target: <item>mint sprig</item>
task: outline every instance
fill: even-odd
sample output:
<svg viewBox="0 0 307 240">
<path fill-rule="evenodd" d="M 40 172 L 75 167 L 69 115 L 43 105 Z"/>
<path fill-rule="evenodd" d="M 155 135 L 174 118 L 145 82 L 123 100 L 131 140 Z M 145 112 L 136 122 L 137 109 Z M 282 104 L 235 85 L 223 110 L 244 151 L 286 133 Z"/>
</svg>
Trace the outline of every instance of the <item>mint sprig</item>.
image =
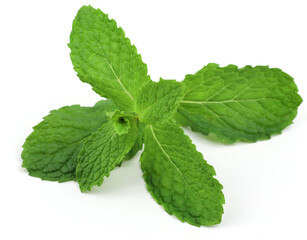
<svg viewBox="0 0 307 240">
<path fill-rule="evenodd" d="M 260 139 L 268 139 L 273 134 L 279 133 L 292 122 L 302 101 L 292 77 L 278 69 L 264 66 L 238 68 L 233 65 L 221 68 L 216 64 L 209 64 L 195 74 L 186 76 L 183 82 L 162 79 L 158 82 L 151 81 L 147 69 L 136 49 L 120 28 L 101 11 L 90 6 L 83 6 L 79 11 L 74 21 L 70 38 L 71 60 L 81 81 L 91 84 L 95 92 L 110 100 L 102 100 L 92 107 L 68 106 L 50 112 L 41 123 L 35 126 L 33 131 L 26 140 L 22 154 L 23 166 L 28 170 L 30 175 L 46 180 L 62 182 L 73 180 L 78 182 L 82 192 L 89 191 L 96 185 L 100 186 L 104 180 L 116 166 L 121 166 L 123 160 L 133 158 L 137 152 L 145 146 L 140 159 L 144 179 L 148 190 L 156 201 L 163 206 L 166 211 L 181 220 L 196 226 L 219 224 L 223 213 L 224 196 L 222 192 L 222 186 L 215 177 L 215 170 L 206 161 L 189 138 L 179 126 L 188 126 L 204 135 L 215 134 L 219 140 L 230 143 L 238 140 L 254 142 Z"/>
</svg>

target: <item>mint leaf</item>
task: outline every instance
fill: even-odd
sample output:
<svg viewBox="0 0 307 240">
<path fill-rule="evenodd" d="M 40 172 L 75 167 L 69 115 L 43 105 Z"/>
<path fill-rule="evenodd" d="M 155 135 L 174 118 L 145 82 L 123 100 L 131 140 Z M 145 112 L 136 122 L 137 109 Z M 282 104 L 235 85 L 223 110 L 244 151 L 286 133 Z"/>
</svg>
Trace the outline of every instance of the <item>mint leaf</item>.
<svg viewBox="0 0 307 240">
<path fill-rule="evenodd" d="M 172 117 L 175 113 L 180 101 L 184 98 L 184 85 L 174 80 L 162 80 L 161 78 L 159 82 L 151 82 L 142 88 L 137 96 L 135 106 L 135 111 L 139 114 L 139 118 L 141 122 L 148 124 L 152 124 L 159 121 L 165 121 Z"/>
<path fill-rule="evenodd" d="M 81 191 L 90 191 L 92 187 L 96 185 L 100 186 L 103 182 L 105 176 L 108 177 L 111 171 L 124 160 L 125 156 L 133 146 L 137 137 L 137 130 L 136 121 L 130 121 L 130 129 L 128 133 L 119 135 L 116 130 L 112 121 L 110 121 L 104 124 L 85 141 L 81 151 L 80 152 L 78 158 L 78 163 L 76 169 L 76 175 Z M 129 121 L 126 117 L 124 121 Z"/>
<path fill-rule="evenodd" d="M 173 214 L 181 220 L 197 226 L 204 225 L 212 225 L 220 222 L 223 209 L 224 197 L 222 191 L 222 185 L 214 178 L 215 172 L 213 168 L 203 158 L 202 154 L 197 151 L 188 136 L 184 134 L 183 130 L 172 123 L 165 123 L 152 126 L 153 125 L 146 126 L 144 134 L 145 148 L 141 156 L 141 167 L 144 173 L 143 177 L 147 185 L 147 188 L 153 197 L 169 214 Z"/>
<path fill-rule="evenodd" d="M 262 139 L 269 139 L 272 134 L 279 133 L 286 127 L 291 124 L 297 113 L 297 109 L 302 101 L 292 77 L 276 68 L 270 68 L 266 66 L 261 66 L 253 67 L 249 66 L 239 69 L 235 65 L 230 65 L 226 67 L 220 67 L 216 64 L 209 64 L 195 74 L 186 76 L 183 82 L 187 85 L 184 99 L 180 103 L 175 119 L 179 123 L 183 126 L 190 126 L 192 130 L 206 134 L 213 133 L 221 140 L 230 143 L 239 140 L 253 142 Z"/>
<path fill-rule="evenodd" d="M 58 181 L 61 182 L 72 180 L 75 178 L 75 170 L 77 162 L 77 157 L 82 147 L 83 141 L 93 132 L 97 130 L 101 125 L 107 121 L 106 111 L 114 111 L 117 107 L 115 104 L 108 100 L 109 101 L 100 101 L 93 107 L 81 107 L 77 105 L 63 107 L 57 110 L 51 111 L 49 115 L 45 117 L 43 121 L 34 127 L 34 131 L 27 138 L 23 146 L 23 151 L 21 156 L 23 160 L 22 166 L 26 168 L 31 176 L 38 177 L 44 180 Z"/>
<path fill-rule="evenodd" d="M 114 20 L 110 20 L 107 15 L 98 9 L 97 10 L 90 6 L 83 6 L 78 12 L 73 24 L 69 46 L 71 50 L 71 59 L 75 70 L 82 81 L 91 84 L 93 90 L 102 96 L 111 99 L 120 107 L 128 111 L 133 111 L 134 101 L 135 95 L 139 89 L 141 87 L 150 81 L 150 77 L 147 74 L 147 67 L 142 61 L 141 57 L 137 52 L 135 46 L 132 46 L 130 40 L 126 38 L 123 30 L 119 28 Z"/>
<path fill-rule="evenodd" d="M 123 112 L 117 109 L 112 113 L 107 113 L 109 116 L 113 124 L 113 126 L 118 135 L 126 134 L 129 132 L 130 128 L 130 122 L 132 121 L 136 121 L 136 120 L 133 115 L 123 113 Z"/>
<path fill-rule="evenodd" d="M 146 126 L 142 123 L 138 121 L 137 124 L 138 128 L 137 141 L 136 139 L 135 143 L 128 154 L 126 155 L 125 159 L 128 160 L 132 159 L 137 153 L 138 151 L 142 150 L 143 144 L 143 131 L 145 127 Z"/>
</svg>

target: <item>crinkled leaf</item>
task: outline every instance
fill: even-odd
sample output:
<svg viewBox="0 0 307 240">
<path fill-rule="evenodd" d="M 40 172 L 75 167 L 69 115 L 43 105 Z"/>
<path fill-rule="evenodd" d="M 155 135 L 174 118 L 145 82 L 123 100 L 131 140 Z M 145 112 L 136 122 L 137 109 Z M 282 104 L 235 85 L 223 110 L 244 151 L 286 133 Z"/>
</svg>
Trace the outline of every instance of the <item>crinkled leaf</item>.
<svg viewBox="0 0 307 240">
<path fill-rule="evenodd" d="M 148 190 L 156 201 L 163 206 L 169 214 L 173 214 L 181 220 L 197 226 L 204 225 L 211 225 L 220 223 L 223 210 L 224 197 L 222 191 L 222 185 L 214 178 L 215 172 L 213 168 L 204 159 L 201 153 L 197 151 L 195 146 L 179 127 L 172 123 L 166 123 L 162 124 L 145 126 L 144 137 L 145 148 L 141 156 L 141 167 L 143 171 L 143 176 Z"/>
<path fill-rule="evenodd" d="M 151 82 L 144 86 L 139 93 L 136 98 L 135 111 L 139 114 L 139 118 L 141 122 L 148 124 L 152 124 L 158 121 L 160 122 L 165 121 L 172 117 L 175 113 L 178 107 L 179 103 L 184 97 L 184 85 L 174 80 L 163 80 L 161 78 L 159 82 Z"/>
<path fill-rule="evenodd" d="M 78 12 L 74 20 L 70 40 L 69 46 L 71 50 L 71 59 L 75 70 L 82 81 L 91 84 L 93 90 L 102 96 L 113 100 L 119 106 L 126 110 L 133 111 L 134 99 L 136 92 L 151 79 L 147 74 L 147 66 L 143 62 L 134 45 L 132 46 L 130 40 L 126 38 L 123 30 L 119 28 L 114 20 L 110 20 L 107 15 L 97 8 L 97 10 L 90 6 L 83 6 Z"/>
<path fill-rule="evenodd" d="M 131 121 L 136 121 L 136 119 L 131 115 L 123 112 L 118 109 L 111 113 L 106 113 L 109 115 L 110 119 L 111 122 L 112 120 L 113 126 L 118 135 L 126 134 L 129 132 L 130 128 Z"/>
<path fill-rule="evenodd" d="M 34 127 L 34 131 L 27 138 L 23 146 L 22 158 L 23 160 L 22 166 L 26 168 L 29 172 L 29 175 L 38 177 L 44 180 L 49 180 L 62 182 L 72 180 L 75 178 L 75 170 L 77 162 L 77 157 L 81 149 L 83 141 L 93 132 L 97 130 L 103 123 L 107 121 L 106 111 L 113 111 L 118 107 L 109 100 L 107 101 L 100 101 L 93 107 L 81 107 L 77 105 L 63 107 L 57 110 L 51 111 L 49 115 L 45 117 L 43 121 Z"/>
<path fill-rule="evenodd" d="M 76 169 L 76 175 L 81 191 L 90 191 L 93 186 L 97 185 L 99 186 L 103 183 L 104 177 L 108 177 L 111 171 L 124 160 L 126 154 L 130 151 L 134 144 L 137 137 L 137 130 L 136 121 L 130 121 L 130 129 L 128 133 L 119 135 L 114 127 L 113 122 L 110 121 L 104 124 L 85 141 L 78 157 L 78 163 Z"/>
<path fill-rule="evenodd" d="M 259 66 L 253 67 L 249 66 L 239 69 L 235 65 L 230 65 L 226 67 L 220 67 L 216 64 L 210 64 L 193 75 L 187 75 L 184 81 L 186 85 L 186 94 L 178 109 L 174 119 L 183 126 L 189 126 L 195 131 L 205 134 L 213 133 L 221 140 L 227 142 L 233 142 L 237 140 L 242 140 L 252 142 L 262 139 L 269 139 L 272 134 L 279 133 L 286 127 L 291 124 L 297 113 L 297 109 L 302 101 L 292 77 L 276 68 L 270 68 L 266 66 Z"/>
</svg>

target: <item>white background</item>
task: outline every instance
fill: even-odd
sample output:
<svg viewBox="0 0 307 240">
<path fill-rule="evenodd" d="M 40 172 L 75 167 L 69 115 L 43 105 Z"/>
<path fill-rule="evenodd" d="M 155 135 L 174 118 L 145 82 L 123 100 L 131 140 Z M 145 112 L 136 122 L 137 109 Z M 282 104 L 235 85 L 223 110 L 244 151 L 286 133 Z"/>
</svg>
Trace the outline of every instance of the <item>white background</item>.
<svg viewBox="0 0 307 240">
<path fill-rule="evenodd" d="M 186 131 L 211 165 L 215 167 L 218 180 L 223 184 L 226 201 L 222 223 L 216 226 L 197 228 L 168 215 L 152 198 L 147 192 L 139 165 L 139 154 L 131 161 L 116 169 L 100 188 L 94 188 L 91 193 L 81 193 L 76 182 L 60 183 L 44 181 L 28 176 L 26 170 L 21 168 L 21 155 L 23 141 L 31 132 L 31 127 L 37 124 L 51 110 L 67 105 L 78 104 L 90 106 L 100 99 L 90 86 L 81 82 L 74 72 L 69 56 L 70 51 L 67 46 L 73 20 L 79 8 L 86 3 L 101 9 L 115 19 L 138 49 L 148 66 L 149 73 L 154 81 L 162 78 L 182 80 L 186 74 L 195 72 L 211 61 L 224 66 L 231 63 L 242 67 L 247 64 L 254 65 L 267 65 L 280 68 L 294 77 L 302 97 L 307 100 L 307 30 L 306 0 L 276 1 L 272 0 L 174 1 L 87 1 L 69 0 L 37 1 L 6 1 L 0 2 L 0 76 L 1 80 L 0 95 L 1 100 L 0 177 L 0 238 L 5 239 L 149 239 L 183 239 L 307 239 L 306 228 L 307 208 L 306 204 L 307 166 L 306 142 L 307 126 L 307 110 L 305 102 L 300 106 L 298 115 L 293 124 L 278 135 L 269 140 L 256 143 L 238 143 L 229 145 L 213 142 L 199 134 Z"/>
</svg>

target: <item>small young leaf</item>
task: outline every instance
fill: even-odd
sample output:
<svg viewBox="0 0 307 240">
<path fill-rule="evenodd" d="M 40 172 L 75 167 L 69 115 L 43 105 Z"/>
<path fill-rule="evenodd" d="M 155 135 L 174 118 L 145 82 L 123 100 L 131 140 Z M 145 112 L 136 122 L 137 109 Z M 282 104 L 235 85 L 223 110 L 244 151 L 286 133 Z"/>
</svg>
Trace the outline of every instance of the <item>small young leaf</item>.
<svg viewBox="0 0 307 240">
<path fill-rule="evenodd" d="M 139 89 L 151 80 L 147 73 L 147 66 L 143 62 L 134 45 L 132 46 L 130 40 L 126 38 L 123 30 L 119 28 L 114 20 L 110 20 L 107 15 L 98 9 L 97 10 L 90 6 L 83 6 L 78 12 L 73 24 L 69 46 L 71 50 L 71 59 L 75 70 L 82 81 L 91 84 L 93 90 L 102 96 L 111 99 L 120 107 L 128 111 L 133 111 L 134 102 L 134 98 Z"/>
<path fill-rule="evenodd" d="M 137 124 L 138 128 L 137 141 L 136 139 L 135 143 L 129 152 L 125 157 L 125 160 L 129 160 L 133 158 L 137 153 L 138 151 L 142 150 L 143 144 L 143 131 L 145 127 L 146 126 L 142 123 L 138 121 Z"/>
<path fill-rule="evenodd" d="M 136 120 L 132 121 L 130 119 L 130 128 L 128 133 L 119 135 L 116 130 L 112 121 L 110 121 L 104 124 L 85 141 L 78 157 L 78 163 L 76 169 L 76 176 L 81 192 L 90 191 L 92 187 L 96 185 L 100 186 L 103 182 L 105 176 L 108 177 L 111 171 L 124 160 L 126 154 L 130 151 L 134 144 L 137 137 L 137 131 Z M 128 119 L 124 120 L 128 122 Z"/>
<path fill-rule="evenodd" d="M 156 201 L 163 206 L 169 214 L 173 214 L 181 220 L 197 226 L 204 225 L 212 225 L 220 223 L 223 210 L 224 197 L 222 191 L 222 185 L 214 178 L 215 172 L 213 168 L 203 158 L 202 154 L 197 151 L 188 136 L 184 134 L 183 130 L 173 123 L 163 123 L 165 124 L 151 125 L 146 126 L 144 133 L 145 148 L 141 156 L 141 167 L 143 171 L 143 176 L 148 190 Z"/>
<path fill-rule="evenodd" d="M 112 120 L 113 126 L 118 135 L 126 134 L 129 132 L 130 128 L 130 123 L 131 121 L 135 121 L 135 119 L 132 115 L 126 114 L 121 111 L 117 109 L 112 113 L 107 113 L 108 116 L 109 114 L 110 120 L 111 122 Z"/>
<path fill-rule="evenodd" d="M 29 171 L 29 175 L 41 178 L 41 179 L 62 182 L 72 180 L 75 178 L 75 170 L 77 162 L 77 157 L 81 149 L 83 141 L 93 132 L 97 130 L 101 125 L 107 121 L 106 111 L 114 111 L 117 107 L 111 100 L 98 102 L 94 107 L 81 107 L 77 105 L 63 107 L 57 110 L 51 111 L 49 115 L 45 117 L 43 121 L 34 127 L 34 131 L 27 138 L 23 146 L 22 158 L 23 160 L 22 166 L 24 167 Z"/>
<path fill-rule="evenodd" d="M 181 102 L 175 117 L 176 121 L 183 126 L 190 126 L 193 130 L 206 135 L 213 132 L 220 140 L 231 143 L 238 140 L 242 140 L 252 142 L 262 139 L 269 139 L 272 134 L 279 133 L 286 127 L 291 124 L 297 113 L 297 109 L 302 101 L 292 77 L 276 68 L 269 68 L 266 66 L 261 66 L 253 67 L 249 66 L 239 69 L 235 65 L 230 65 L 226 67 L 220 67 L 216 64 L 209 64 L 193 75 L 187 75 L 184 81 L 186 85 L 185 97 Z"/>
<path fill-rule="evenodd" d="M 159 82 L 151 82 L 142 88 L 137 96 L 135 106 L 135 111 L 139 114 L 139 118 L 141 122 L 148 124 L 152 124 L 158 121 L 160 122 L 165 121 L 172 117 L 175 113 L 178 107 L 179 103 L 184 97 L 184 85 L 174 80 L 163 80 L 161 78 Z"/>
</svg>

